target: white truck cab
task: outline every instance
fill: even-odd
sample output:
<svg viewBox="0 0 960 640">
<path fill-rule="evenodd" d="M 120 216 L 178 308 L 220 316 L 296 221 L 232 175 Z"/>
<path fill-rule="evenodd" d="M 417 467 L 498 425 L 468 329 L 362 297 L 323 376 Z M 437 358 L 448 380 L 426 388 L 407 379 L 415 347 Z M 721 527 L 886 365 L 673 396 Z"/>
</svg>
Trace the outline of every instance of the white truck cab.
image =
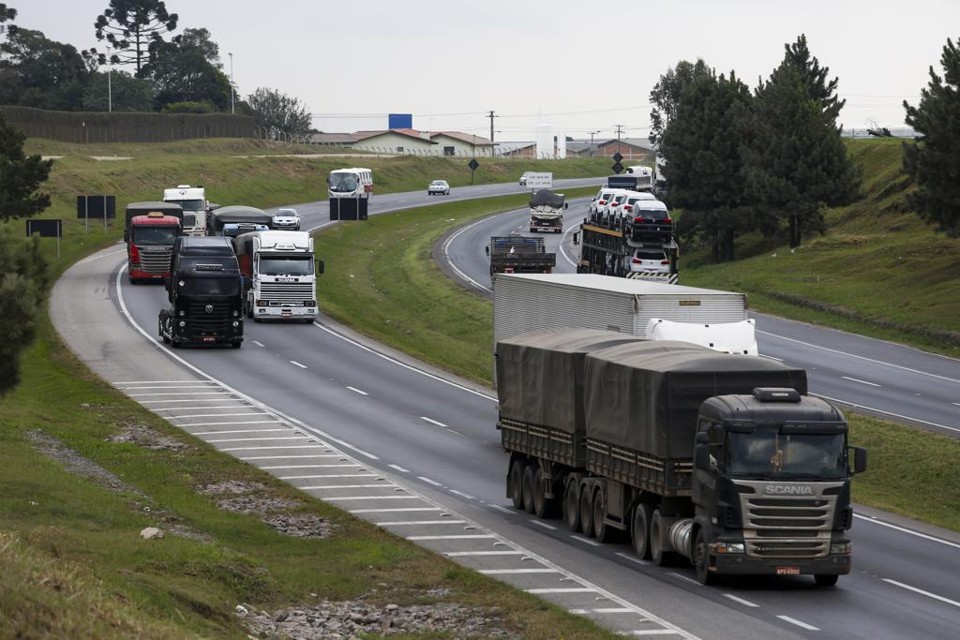
<svg viewBox="0 0 960 640">
<path fill-rule="evenodd" d="M 173 188 L 164 189 L 163 201 L 180 204 L 184 212 L 183 223 L 183 231 L 185 235 L 196 236 L 206 236 L 208 209 L 209 205 L 205 195 L 205 190 L 203 186 L 193 187 L 187 184 L 181 184 Z"/>
</svg>

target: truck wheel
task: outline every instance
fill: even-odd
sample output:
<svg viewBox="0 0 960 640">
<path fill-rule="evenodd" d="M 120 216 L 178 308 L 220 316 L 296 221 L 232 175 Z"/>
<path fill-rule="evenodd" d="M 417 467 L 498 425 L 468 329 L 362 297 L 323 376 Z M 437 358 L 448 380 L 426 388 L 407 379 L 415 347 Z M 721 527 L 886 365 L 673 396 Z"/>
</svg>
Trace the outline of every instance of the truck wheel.
<svg viewBox="0 0 960 640">
<path fill-rule="evenodd" d="M 537 465 L 533 481 L 533 511 L 536 516 L 541 519 L 545 519 L 549 517 L 550 510 L 543 486 L 543 472 L 539 465 Z"/>
<path fill-rule="evenodd" d="M 668 566 L 672 560 L 672 555 L 669 550 L 663 547 L 663 524 L 660 510 L 656 509 L 653 513 L 650 526 L 650 537 L 651 559 L 658 566 Z"/>
<path fill-rule="evenodd" d="M 535 484 L 535 469 L 536 463 L 525 465 L 523 472 L 522 487 L 524 509 L 528 514 L 533 514 L 535 510 L 534 500 Z"/>
<path fill-rule="evenodd" d="M 593 536 L 601 543 L 613 542 L 615 530 L 604 522 L 605 508 L 605 496 L 602 489 L 598 489 L 593 495 L 592 504 Z"/>
<path fill-rule="evenodd" d="M 635 507 L 632 520 L 631 533 L 632 544 L 635 552 L 638 558 L 645 560 L 650 559 L 650 523 L 652 512 L 652 508 L 649 504 L 641 503 Z"/>
<path fill-rule="evenodd" d="M 580 490 L 579 510 L 580 514 L 580 530 L 586 537 L 593 537 L 593 512 L 590 492 L 587 490 Z"/>
<path fill-rule="evenodd" d="M 240 348 L 242 344 L 241 342 L 232 342 L 230 346 L 233 348 Z"/>
<path fill-rule="evenodd" d="M 523 509 L 522 482 L 524 466 L 520 458 L 513 461 L 510 472 L 510 491 L 514 509 Z"/>
<path fill-rule="evenodd" d="M 577 532 L 579 528 L 579 483 L 574 480 L 568 482 L 564 495 L 564 515 L 568 528 L 573 532 Z"/>
<path fill-rule="evenodd" d="M 828 587 L 836 585 L 838 581 L 839 575 L 837 574 L 815 574 L 814 577 L 817 586 L 824 587 Z"/>
<path fill-rule="evenodd" d="M 703 530 L 699 528 L 695 539 L 692 556 L 697 579 L 700 584 L 707 586 L 716 583 L 716 575 L 709 571 L 709 555 Z"/>
</svg>

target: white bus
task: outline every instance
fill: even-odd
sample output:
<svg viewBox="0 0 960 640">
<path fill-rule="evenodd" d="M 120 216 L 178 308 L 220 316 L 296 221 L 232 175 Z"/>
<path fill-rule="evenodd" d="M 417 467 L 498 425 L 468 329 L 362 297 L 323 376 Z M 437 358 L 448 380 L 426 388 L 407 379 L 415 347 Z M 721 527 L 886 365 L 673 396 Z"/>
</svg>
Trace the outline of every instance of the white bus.
<svg viewBox="0 0 960 640">
<path fill-rule="evenodd" d="M 368 203 L 373 191 L 373 184 L 372 169 L 355 167 L 333 170 L 328 177 L 328 195 L 331 220 L 367 220 Z"/>
</svg>

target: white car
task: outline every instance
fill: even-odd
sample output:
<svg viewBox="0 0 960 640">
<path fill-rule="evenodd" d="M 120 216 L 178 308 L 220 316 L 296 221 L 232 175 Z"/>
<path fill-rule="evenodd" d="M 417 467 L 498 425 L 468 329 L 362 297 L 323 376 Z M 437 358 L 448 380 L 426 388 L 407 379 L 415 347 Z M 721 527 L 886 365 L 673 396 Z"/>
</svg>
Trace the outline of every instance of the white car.
<svg viewBox="0 0 960 640">
<path fill-rule="evenodd" d="M 273 215 L 273 219 L 272 228 L 276 230 L 300 230 L 300 218 L 296 209 L 288 208 L 283 208 L 276 211 Z"/>
<path fill-rule="evenodd" d="M 450 185 L 444 180 L 433 180 L 428 186 L 427 191 L 428 195 L 450 195 Z"/>
<path fill-rule="evenodd" d="M 670 273 L 670 260 L 665 251 L 661 249 L 656 249 L 636 248 L 632 255 L 624 257 L 627 263 L 625 266 L 629 272 L 640 272 L 666 274 Z"/>
<path fill-rule="evenodd" d="M 656 197 L 652 194 L 647 192 L 628 192 L 626 198 L 620 202 L 618 206 L 610 213 L 617 217 L 624 217 L 632 215 L 633 211 L 639 208 L 638 202 L 643 201 L 655 201 Z"/>
<path fill-rule="evenodd" d="M 602 187 L 594 198 L 590 202 L 588 206 L 590 214 L 594 214 L 599 213 L 607 204 L 612 197 L 614 191 L 612 188 Z"/>
</svg>

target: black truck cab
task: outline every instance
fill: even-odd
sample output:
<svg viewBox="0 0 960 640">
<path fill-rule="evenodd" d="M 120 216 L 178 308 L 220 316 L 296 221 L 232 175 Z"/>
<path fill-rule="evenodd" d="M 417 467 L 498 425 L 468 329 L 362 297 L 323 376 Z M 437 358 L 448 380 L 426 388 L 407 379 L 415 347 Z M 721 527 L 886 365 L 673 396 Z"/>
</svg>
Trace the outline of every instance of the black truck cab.
<svg viewBox="0 0 960 640">
<path fill-rule="evenodd" d="M 237 258 L 229 238 L 180 236 L 174 244 L 171 270 L 173 275 L 165 281 L 170 305 L 159 312 L 158 331 L 163 342 L 177 347 L 183 344 L 229 344 L 237 349 L 243 342 L 242 293 L 242 279 Z"/>
</svg>

